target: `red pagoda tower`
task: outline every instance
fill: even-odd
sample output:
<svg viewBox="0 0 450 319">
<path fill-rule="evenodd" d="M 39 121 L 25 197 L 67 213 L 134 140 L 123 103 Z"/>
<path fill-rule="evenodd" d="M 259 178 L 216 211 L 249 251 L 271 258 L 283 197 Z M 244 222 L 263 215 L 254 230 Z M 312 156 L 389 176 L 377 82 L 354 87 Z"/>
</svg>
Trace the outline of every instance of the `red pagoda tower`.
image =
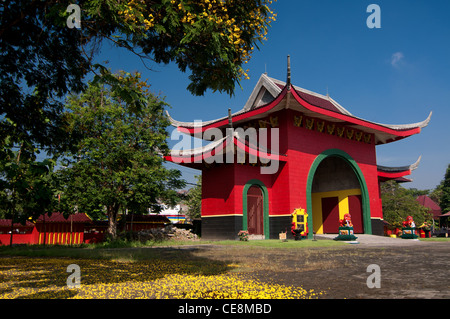
<svg viewBox="0 0 450 319">
<path fill-rule="evenodd" d="M 178 131 L 210 141 L 208 145 L 191 149 L 173 150 L 166 160 L 202 170 L 202 239 L 237 239 L 239 231 L 246 230 L 256 238 L 279 238 L 280 231 L 290 233 L 292 214 L 296 208 L 305 209 L 307 216 L 308 238 L 312 238 L 313 234 L 337 233 L 340 219 L 347 213 L 351 214 L 355 233 L 383 235 L 383 217 L 379 186 L 380 182 L 392 179 L 407 181 L 404 177 L 418 166 L 420 159 L 412 165 L 401 167 L 377 166 L 376 145 L 390 143 L 420 133 L 422 128 L 428 125 L 432 113 L 422 122 L 402 125 L 379 124 L 355 116 L 330 97 L 309 91 L 291 84 L 290 65 L 288 56 L 288 74 L 286 83 L 262 74 L 247 102 L 240 111 L 218 119 L 205 122 L 182 122 L 169 118 Z"/>
</svg>

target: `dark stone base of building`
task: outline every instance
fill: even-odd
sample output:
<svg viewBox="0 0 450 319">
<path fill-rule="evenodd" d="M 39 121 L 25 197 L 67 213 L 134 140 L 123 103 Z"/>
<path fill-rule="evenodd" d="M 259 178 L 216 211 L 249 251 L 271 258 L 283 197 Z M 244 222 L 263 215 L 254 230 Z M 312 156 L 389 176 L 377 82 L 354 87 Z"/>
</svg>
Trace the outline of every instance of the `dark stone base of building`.
<svg viewBox="0 0 450 319">
<path fill-rule="evenodd" d="M 238 234 L 242 229 L 242 216 L 237 215 L 235 216 L 203 217 L 201 220 L 201 238 L 207 240 L 239 240 Z M 287 239 L 292 239 L 294 238 L 291 232 L 291 216 L 269 216 L 269 239 L 279 239 L 279 234 L 282 232 L 286 232 Z M 372 231 L 372 235 L 384 236 L 384 226 L 382 220 L 378 219 L 371 219 Z"/>
<path fill-rule="evenodd" d="M 384 225 L 382 220 L 380 219 L 371 219 L 372 235 L 384 236 Z"/>
<path fill-rule="evenodd" d="M 201 222 L 201 238 L 207 240 L 239 240 L 238 234 L 242 229 L 242 216 L 237 215 L 237 216 L 202 217 Z M 274 217 L 272 215 L 269 219 L 269 239 L 278 239 L 281 232 L 287 232 L 287 238 L 293 238 L 293 237 L 290 231 L 291 225 L 291 216 Z"/>
<path fill-rule="evenodd" d="M 288 239 L 292 239 L 294 238 L 291 232 L 291 227 L 292 217 L 290 216 L 279 216 L 281 217 L 273 216 L 269 216 L 270 234 L 270 239 L 279 239 L 279 234 L 282 232 L 286 232 L 286 238 Z"/>
<path fill-rule="evenodd" d="M 208 217 L 204 217 L 203 215 L 202 220 L 201 230 L 202 228 L 201 238 L 207 240 L 235 240 L 239 239 L 238 234 L 241 229 L 242 231 L 242 216 L 230 216 Z"/>
</svg>

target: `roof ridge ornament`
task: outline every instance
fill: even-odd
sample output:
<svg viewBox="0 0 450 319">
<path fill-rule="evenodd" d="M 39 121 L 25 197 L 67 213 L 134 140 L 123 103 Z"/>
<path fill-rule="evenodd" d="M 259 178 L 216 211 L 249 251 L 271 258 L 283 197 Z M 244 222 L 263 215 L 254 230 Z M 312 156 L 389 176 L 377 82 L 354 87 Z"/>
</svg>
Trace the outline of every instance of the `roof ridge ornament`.
<svg viewBox="0 0 450 319">
<path fill-rule="evenodd" d="M 291 70 L 290 59 L 290 55 L 288 55 L 287 58 L 287 78 L 286 85 L 288 88 L 289 91 L 291 87 Z"/>
</svg>

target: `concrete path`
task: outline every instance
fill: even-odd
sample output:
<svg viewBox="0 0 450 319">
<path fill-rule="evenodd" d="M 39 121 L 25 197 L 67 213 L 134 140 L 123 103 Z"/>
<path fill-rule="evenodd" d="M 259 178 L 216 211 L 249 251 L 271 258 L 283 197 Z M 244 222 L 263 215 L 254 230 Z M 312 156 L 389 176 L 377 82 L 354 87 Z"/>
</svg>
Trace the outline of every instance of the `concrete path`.
<svg viewBox="0 0 450 319">
<path fill-rule="evenodd" d="M 410 239 L 394 238 L 384 236 L 380 236 L 364 234 L 354 234 L 357 238 L 355 242 L 348 241 L 347 243 L 352 244 L 357 244 L 367 246 L 391 246 L 389 245 L 401 246 L 420 245 L 425 243 L 417 240 Z M 333 240 L 338 234 L 319 234 L 315 235 L 316 239 L 320 239 Z"/>
</svg>

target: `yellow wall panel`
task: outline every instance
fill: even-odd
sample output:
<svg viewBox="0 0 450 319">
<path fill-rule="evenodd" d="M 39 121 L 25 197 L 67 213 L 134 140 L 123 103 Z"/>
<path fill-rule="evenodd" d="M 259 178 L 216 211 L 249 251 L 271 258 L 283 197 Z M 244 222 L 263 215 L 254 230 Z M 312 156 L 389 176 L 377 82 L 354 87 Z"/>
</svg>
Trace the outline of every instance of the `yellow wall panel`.
<svg viewBox="0 0 450 319">
<path fill-rule="evenodd" d="M 348 197 L 354 195 L 361 195 L 361 189 L 350 189 L 346 190 L 311 193 L 312 201 L 312 207 L 313 227 L 313 231 L 317 234 L 323 234 L 323 229 L 322 206 L 322 198 L 333 197 L 338 197 L 339 205 L 339 218 L 343 219 L 344 215 L 349 212 Z"/>
</svg>

